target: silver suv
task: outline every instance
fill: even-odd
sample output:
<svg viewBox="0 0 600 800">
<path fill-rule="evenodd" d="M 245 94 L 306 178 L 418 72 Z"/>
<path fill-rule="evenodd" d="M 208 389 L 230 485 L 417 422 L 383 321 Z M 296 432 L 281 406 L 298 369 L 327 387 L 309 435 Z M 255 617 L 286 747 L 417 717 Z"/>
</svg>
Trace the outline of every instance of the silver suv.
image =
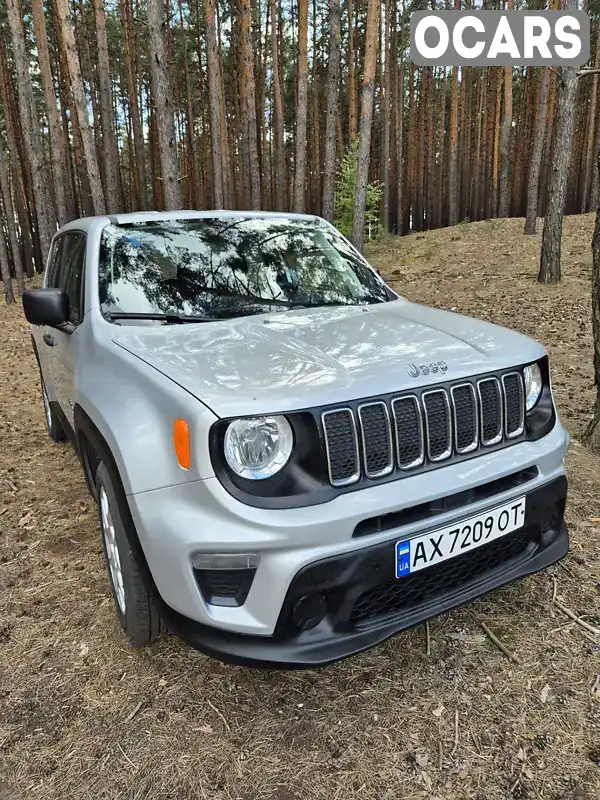
<svg viewBox="0 0 600 800">
<path fill-rule="evenodd" d="M 563 462 L 569 438 L 558 420 L 552 397 L 548 359 L 542 346 L 518 333 L 458 315 L 413 304 L 397 295 L 334 227 L 319 217 L 226 211 L 129 214 L 76 220 L 63 227 L 53 239 L 43 288 L 25 293 L 23 301 L 40 370 L 47 427 L 55 442 L 68 436 L 79 454 L 90 490 L 97 501 L 108 571 L 120 623 L 134 645 L 145 645 L 166 627 L 202 651 L 234 663 L 304 667 L 325 664 L 370 647 L 397 632 L 556 562 L 568 551 L 568 535 L 563 519 L 567 488 Z"/>
</svg>

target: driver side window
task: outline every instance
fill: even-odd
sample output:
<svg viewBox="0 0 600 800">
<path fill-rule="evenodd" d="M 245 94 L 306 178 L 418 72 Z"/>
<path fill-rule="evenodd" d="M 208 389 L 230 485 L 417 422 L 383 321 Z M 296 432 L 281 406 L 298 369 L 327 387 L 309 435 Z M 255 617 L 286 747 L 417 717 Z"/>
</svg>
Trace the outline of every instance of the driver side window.
<svg viewBox="0 0 600 800">
<path fill-rule="evenodd" d="M 48 264 L 45 285 L 48 288 L 60 288 L 57 283 L 58 273 L 61 261 L 65 237 L 61 236 L 55 240 L 52 249 Z"/>
<path fill-rule="evenodd" d="M 86 238 L 84 234 L 79 232 L 68 232 L 55 241 L 45 286 L 64 290 L 69 297 L 70 309 L 70 322 L 77 326 L 82 320 L 84 311 L 83 306 L 83 277 L 85 257 Z"/>
</svg>

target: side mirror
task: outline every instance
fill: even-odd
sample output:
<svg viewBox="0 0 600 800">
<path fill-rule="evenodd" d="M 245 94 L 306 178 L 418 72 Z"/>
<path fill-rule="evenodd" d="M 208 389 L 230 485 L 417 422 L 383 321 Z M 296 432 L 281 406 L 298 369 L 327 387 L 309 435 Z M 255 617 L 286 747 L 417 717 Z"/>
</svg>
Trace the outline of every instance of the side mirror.
<svg viewBox="0 0 600 800">
<path fill-rule="evenodd" d="M 70 306 L 68 295 L 62 290 L 54 288 L 41 288 L 43 289 L 29 290 L 24 292 L 22 297 L 25 316 L 29 323 L 36 325 L 42 325 L 57 328 L 69 322 Z"/>
</svg>

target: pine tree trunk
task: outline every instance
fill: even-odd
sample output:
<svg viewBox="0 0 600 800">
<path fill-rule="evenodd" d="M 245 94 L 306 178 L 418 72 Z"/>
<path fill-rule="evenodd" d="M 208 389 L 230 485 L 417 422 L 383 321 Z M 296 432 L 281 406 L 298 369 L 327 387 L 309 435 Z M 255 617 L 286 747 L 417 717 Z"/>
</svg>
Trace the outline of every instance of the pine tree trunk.
<svg viewBox="0 0 600 800">
<path fill-rule="evenodd" d="M 0 228 L 0 273 L 3 283 L 3 291 L 6 304 L 12 304 L 15 300 L 12 284 L 10 269 L 9 258 L 3 231 Z M 3 211 L 1 204 L 0 205 L 0 213 L 4 212 Z"/>
<path fill-rule="evenodd" d="M 33 275 L 34 253 L 31 235 L 32 229 L 28 207 L 21 161 L 17 154 L 21 151 L 17 146 L 17 137 L 13 120 L 16 115 L 13 106 L 6 66 L 6 60 L 2 38 L 0 35 L 0 103 L 3 107 L 5 129 L 8 146 L 8 152 L 12 154 L 10 162 L 12 174 L 14 191 L 14 198 L 21 235 L 23 259 L 25 272 L 28 276 Z"/>
<path fill-rule="evenodd" d="M 306 170 L 307 154 L 307 100 L 308 78 L 308 0 L 298 0 L 298 74 L 297 89 L 298 95 L 296 111 L 296 134 L 294 172 L 293 212 L 300 213 L 305 211 Z"/>
<path fill-rule="evenodd" d="M 340 0 L 329 0 L 329 34 L 330 32 L 327 79 L 326 120 L 322 212 L 326 219 L 333 222 L 335 191 L 336 157 L 338 110 L 338 93 L 340 70 L 341 25 L 341 11 Z"/>
<path fill-rule="evenodd" d="M 47 35 L 43 5 L 42 0 L 32 0 L 32 13 L 37 45 L 38 59 L 43 88 L 46 112 L 48 120 L 54 193 L 55 193 L 58 219 L 59 225 L 64 225 L 70 218 L 67 196 L 68 186 L 66 171 L 67 156 L 66 145 L 60 121 L 51 69 Z"/>
<path fill-rule="evenodd" d="M 211 147 L 213 171 L 213 200 L 215 208 L 223 208 L 223 179 L 221 141 L 220 106 L 220 71 L 218 57 L 218 48 L 215 19 L 215 0 L 204 0 L 207 58 L 207 68 L 210 117 Z"/>
<path fill-rule="evenodd" d="M 493 154 L 492 167 L 492 190 L 491 205 L 492 207 L 491 216 L 495 218 L 498 214 L 499 202 L 499 178 L 500 156 L 500 126 L 501 116 L 502 94 L 504 72 L 502 68 L 498 68 L 497 78 L 495 108 L 494 129 Z"/>
<path fill-rule="evenodd" d="M 86 166 L 81 133 L 78 122 L 72 93 L 62 30 L 56 6 L 53 2 L 53 24 L 58 46 L 58 70 L 60 81 L 60 95 L 69 111 L 69 119 L 71 124 L 73 147 L 73 152 L 76 168 L 73 174 L 73 190 L 75 202 L 79 214 L 89 216 L 95 214 L 88 173 Z M 65 139 L 69 141 L 68 120 L 65 130 Z"/>
<path fill-rule="evenodd" d="M 592 242 L 592 252 L 593 256 L 592 267 L 592 322 L 594 349 L 594 367 L 596 394 L 593 416 L 586 430 L 583 438 L 587 445 L 596 452 L 600 452 L 600 206 L 596 212 L 595 227 Z M 596 170 L 600 173 L 600 157 L 596 163 Z"/>
<path fill-rule="evenodd" d="M 313 14 L 313 51 L 312 74 L 312 147 L 311 162 L 312 168 L 309 172 L 311 178 L 312 192 L 312 213 L 320 214 L 321 198 L 321 159 L 319 99 L 319 84 L 317 50 L 317 2 L 313 0 L 312 4 Z"/>
<path fill-rule="evenodd" d="M 512 67 L 504 67 L 504 112 L 502 120 L 500 143 L 500 168 L 501 168 L 500 179 L 499 217 L 508 217 L 510 213 L 510 201 L 511 195 L 510 188 L 510 167 L 512 120 Z M 509 3 L 509 8 L 512 8 L 512 3 Z"/>
<path fill-rule="evenodd" d="M 350 145 L 355 140 L 357 133 L 357 111 L 356 90 L 355 57 L 354 41 L 355 29 L 354 19 L 353 0 L 347 0 L 348 40 L 348 132 Z"/>
<path fill-rule="evenodd" d="M 286 206 L 285 197 L 284 169 L 285 163 L 284 123 L 279 62 L 278 29 L 278 5 L 277 0 L 270 0 L 271 28 L 272 70 L 272 83 L 274 114 L 274 121 L 273 125 L 274 131 L 274 183 L 273 187 L 274 193 L 274 206 L 276 211 L 284 211 Z"/>
<path fill-rule="evenodd" d="M 382 78 L 383 99 L 382 104 L 382 139 L 380 156 L 381 162 L 382 202 L 381 215 L 381 220 L 385 232 L 390 230 L 390 152 L 391 124 L 391 76 L 392 72 L 391 65 L 391 25 L 392 15 L 395 10 L 395 0 L 384 0 L 385 15 L 384 20 L 383 51 L 385 55 L 384 74 Z"/>
<path fill-rule="evenodd" d="M 10 188 L 8 164 L 3 150 L 3 146 L 0 143 L 0 194 L 4 211 L 4 217 L 6 224 L 8 235 L 8 242 L 10 246 L 16 281 L 20 294 L 25 290 L 23 266 L 15 221 L 15 216 Z M 4 242 L 4 234 L 0 231 L 0 237 Z"/>
<path fill-rule="evenodd" d="M 225 92 L 223 76 L 223 61 L 220 43 L 221 39 L 219 16 L 219 8 L 217 3 L 216 7 L 217 39 L 219 43 L 218 57 L 219 73 L 219 92 L 221 99 L 219 110 L 219 114 L 221 130 L 221 152 L 223 183 L 223 200 L 226 208 L 233 208 L 235 205 L 235 192 L 233 184 L 233 180 L 231 159 L 225 108 Z"/>
<path fill-rule="evenodd" d="M 524 233 L 532 235 L 536 233 L 536 225 L 538 205 L 540 175 L 544 140 L 544 132 L 547 115 L 547 108 L 551 75 L 549 67 L 541 67 L 539 97 L 533 131 L 531 155 L 528 180 L 526 219 Z"/>
<path fill-rule="evenodd" d="M 24 32 L 20 9 L 19 0 L 7 0 L 8 18 L 13 49 L 13 54 L 17 76 L 19 113 L 25 148 L 31 171 L 40 250 L 44 261 L 48 255 L 51 239 L 56 229 L 51 198 L 49 191 L 49 180 L 43 160 L 43 151 L 38 129 L 39 122 L 33 117 L 34 102 L 32 86 L 29 71 L 29 61 L 25 47 Z"/>
<path fill-rule="evenodd" d="M 103 191 L 94 139 L 89 121 L 87 100 L 85 94 L 79 58 L 75 43 L 74 29 L 72 25 L 68 0 L 54 0 L 62 35 L 74 104 L 78 125 L 81 135 L 85 166 L 89 180 L 92 204 L 95 214 L 104 214 L 106 210 Z"/>
<path fill-rule="evenodd" d="M 120 174 L 118 145 L 116 135 L 111 92 L 110 69 L 104 0 L 92 0 L 94 9 L 98 55 L 97 71 L 98 75 L 101 123 L 102 127 L 102 141 L 104 161 L 106 209 L 108 213 L 123 212 L 123 201 Z"/>
<path fill-rule="evenodd" d="M 201 203 L 201 196 L 198 169 L 198 159 L 194 126 L 194 115 L 188 53 L 188 38 L 185 29 L 182 0 L 178 2 L 180 22 L 183 34 L 183 57 L 185 92 L 185 111 L 189 182 L 189 207 L 194 208 L 199 208 Z"/>
<path fill-rule="evenodd" d="M 574 103 L 577 86 L 576 67 L 562 67 L 559 76 L 559 82 L 552 161 L 548 192 L 548 204 L 544 221 L 539 275 L 537 280 L 541 283 L 557 283 L 561 277 L 561 246 L 562 228 L 573 133 L 573 121 Z M 574 0 L 568 0 L 567 8 L 573 8 Z"/>
<path fill-rule="evenodd" d="M 439 167 L 438 169 L 437 184 L 435 188 L 437 201 L 436 206 L 436 227 L 444 227 L 444 211 L 443 206 L 444 192 L 446 188 L 446 170 L 445 147 L 446 111 L 447 99 L 446 82 L 447 80 L 445 67 L 442 67 L 442 75 L 440 93 L 440 106 L 439 117 L 440 139 L 438 150 Z"/>
<path fill-rule="evenodd" d="M 253 65 L 253 50 L 251 30 L 252 25 L 251 12 L 251 0 L 238 0 L 239 22 L 239 55 L 241 79 L 241 105 L 242 113 L 241 118 L 244 135 L 248 165 L 245 180 L 249 182 L 250 209 L 259 210 L 261 201 L 261 187 L 258 150 L 254 70 Z"/>
<path fill-rule="evenodd" d="M 596 155 L 596 135 L 598 91 L 598 75 L 594 75 L 592 79 L 591 94 L 586 142 L 584 166 L 584 172 L 582 192 L 581 213 L 585 213 L 591 209 L 595 209 L 597 204 L 591 205 L 592 196 L 593 172 L 597 175 L 595 153 Z M 594 67 L 598 68 L 600 64 L 600 34 L 597 40 Z"/>
<path fill-rule="evenodd" d="M 451 227 L 458 223 L 459 215 L 458 167 L 458 66 L 452 67 L 451 88 L 450 125 L 448 193 L 448 200 L 449 216 L 448 223 Z"/>
<path fill-rule="evenodd" d="M 404 210 L 405 202 L 404 179 L 405 175 L 404 162 L 404 71 L 403 48 L 404 20 L 404 3 L 403 1 L 400 31 L 398 36 L 400 48 L 400 61 L 397 66 L 396 85 L 396 95 L 395 102 L 396 106 L 395 127 L 396 187 L 396 234 L 401 235 L 404 230 Z M 398 57 L 398 40 L 394 49 L 394 60 Z"/>
<path fill-rule="evenodd" d="M 166 21 L 164 4 L 159 0 L 148 0 L 148 17 L 150 60 L 150 72 L 152 95 L 155 113 L 156 134 L 161 171 L 163 203 L 165 210 L 174 210 L 181 209 L 183 204 L 179 179 L 179 172 L 173 106 L 173 94 L 171 89 L 165 32 Z"/>
<path fill-rule="evenodd" d="M 356 185 L 352 237 L 352 241 L 355 247 L 362 251 L 364 242 L 367 185 L 369 176 L 371 134 L 373 115 L 374 84 L 377 55 L 379 17 L 380 5 L 379 0 L 368 0 L 364 68 L 361 97 L 361 114 L 360 118 L 358 160 L 356 172 Z"/>
<path fill-rule="evenodd" d="M 148 203 L 147 198 L 144 143 L 136 88 L 135 73 L 132 54 L 131 29 L 131 23 L 128 5 L 128 0 L 120 0 L 121 23 L 123 30 L 123 50 L 129 107 L 129 112 L 132 120 L 136 184 L 136 193 L 139 210 L 146 210 Z"/>
</svg>

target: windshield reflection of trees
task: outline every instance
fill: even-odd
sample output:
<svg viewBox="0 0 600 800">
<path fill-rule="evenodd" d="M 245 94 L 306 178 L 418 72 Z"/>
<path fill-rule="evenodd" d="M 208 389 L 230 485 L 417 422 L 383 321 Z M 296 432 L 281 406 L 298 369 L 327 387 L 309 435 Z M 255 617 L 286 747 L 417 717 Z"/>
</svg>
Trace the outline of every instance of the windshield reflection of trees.
<svg viewBox="0 0 600 800">
<path fill-rule="evenodd" d="M 291 306 L 352 305 L 385 302 L 388 298 L 383 284 L 334 230 L 317 222 L 279 221 L 259 219 L 243 219 L 233 223 L 229 220 L 164 221 L 106 228 L 103 234 L 100 270 L 100 300 L 106 310 L 149 313 L 176 313 L 217 319 L 278 310 Z"/>
</svg>

